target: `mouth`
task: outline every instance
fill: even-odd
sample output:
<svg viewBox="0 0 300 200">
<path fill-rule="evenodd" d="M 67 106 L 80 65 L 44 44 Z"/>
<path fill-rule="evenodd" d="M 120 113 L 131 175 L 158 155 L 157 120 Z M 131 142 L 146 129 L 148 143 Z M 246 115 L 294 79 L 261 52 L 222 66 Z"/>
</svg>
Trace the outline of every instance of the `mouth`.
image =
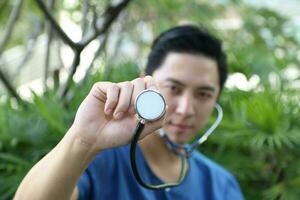
<svg viewBox="0 0 300 200">
<path fill-rule="evenodd" d="M 181 131 L 187 131 L 193 129 L 193 126 L 186 124 L 182 123 L 178 123 L 170 122 L 169 125 L 174 128 Z"/>
</svg>

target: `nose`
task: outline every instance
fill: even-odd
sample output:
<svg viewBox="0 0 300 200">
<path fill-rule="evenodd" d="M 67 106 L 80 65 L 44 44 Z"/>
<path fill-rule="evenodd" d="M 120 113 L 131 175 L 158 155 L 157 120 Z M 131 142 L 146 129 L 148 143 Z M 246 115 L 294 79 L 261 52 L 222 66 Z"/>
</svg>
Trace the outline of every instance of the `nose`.
<svg viewBox="0 0 300 200">
<path fill-rule="evenodd" d="M 192 96 L 193 95 L 187 94 L 183 94 L 183 95 L 179 97 L 177 102 L 176 113 L 181 115 L 185 117 L 193 116 L 195 113 L 194 102 L 193 102 L 194 100 Z"/>
</svg>

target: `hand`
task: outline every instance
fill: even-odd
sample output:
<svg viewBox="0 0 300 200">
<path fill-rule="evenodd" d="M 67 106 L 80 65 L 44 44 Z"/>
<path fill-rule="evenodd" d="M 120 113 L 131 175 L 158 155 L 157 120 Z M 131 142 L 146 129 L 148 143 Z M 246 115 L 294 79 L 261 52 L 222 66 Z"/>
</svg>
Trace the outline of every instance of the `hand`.
<svg viewBox="0 0 300 200">
<path fill-rule="evenodd" d="M 91 146 L 93 152 L 98 152 L 104 149 L 120 146 L 129 143 L 133 136 L 133 132 L 137 123 L 137 119 L 134 108 L 134 102 L 137 95 L 144 89 L 157 89 L 154 80 L 150 75 L 143 78 L 138 78 L 130 82 L 113 83 L 109 82 L 101 82 L 95 83 L 88 95 L 81 104 L 78 110 L 73 124 L 71 128 L 80 139 Z M 162 126 L 163 118 L 154 122 L 147 122 L 147 123 L 141 137 L 142 138 L 158 129 Z"/>
</svg>

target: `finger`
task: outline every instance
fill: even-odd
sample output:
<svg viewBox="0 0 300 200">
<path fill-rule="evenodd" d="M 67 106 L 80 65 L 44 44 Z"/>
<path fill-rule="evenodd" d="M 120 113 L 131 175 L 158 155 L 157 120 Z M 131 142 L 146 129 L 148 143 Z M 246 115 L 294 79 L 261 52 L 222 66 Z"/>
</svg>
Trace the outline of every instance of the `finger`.
<svg viewBox="0 0 300 200">
<path fill-rule="evenodd" d="M 145 89 L 146 85 L 145 81 L 142 78 L 138 78 L 136 79 L 132 81 L 131 81 L 133 85 L 133 92 L 130 105 L 129 109 L 129 113 L 134 114 L 135 112 L 134 103 L 135 105 L 135 100 L 138 94 Z"/>
<path fill-rule="evenodd" d="M 120 119 L 124 116 L 125 112 L 127 112 L 129 108 L 131 100 L 133 88 L 133 84 L 130 82 L 124 82 L 119 84 L 120 90 L 119 99 L 116 108 L 114 112 L 114 118 L 116 119 Z"/>
<path fill-rule="evenodd" d="M 105 103 L 107 98 L 106 97 L 106 93 L 107 87 L 109 84 L 109 82 L 97 82 L 96 84 L 95 82 L 91 90 L 90 91 L 89 95 L 90 95 L 102 102 Z"/>
<path fill-rule="evenodd" d="M 157 87 L 155 82 L 153 78 L 154 77 L 147 75 L 149 76 L 144 77 L 144 80 L 146 84 L 146 88 L 148 89 L 152 89 L 157 90 Z"/>
<path fill-rule="evenodd" d="M 106 89 L 106 96 L 107 98 L 105 104 L 104 111 L 106 115 L 111 115 L 113 112 L 118 102 L 119 95 L 120 91 L 120 89 L 117 84 L 113 83 L 109 84 L 108 84 L 105 89 Z"/>
</svg>

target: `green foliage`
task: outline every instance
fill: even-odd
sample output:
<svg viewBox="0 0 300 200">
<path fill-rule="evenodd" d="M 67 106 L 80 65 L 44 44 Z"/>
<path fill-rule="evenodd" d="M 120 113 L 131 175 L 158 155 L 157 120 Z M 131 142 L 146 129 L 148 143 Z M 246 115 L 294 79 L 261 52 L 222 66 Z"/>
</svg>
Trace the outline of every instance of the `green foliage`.
<svg viewBox="0 0 300 200">
<path fill-rule="evenodd" d="M 73 95 L 69 106 L 65 107 L 51 88 L 42 95 L 33 94 L 33 101 L 27 103 L 26 107 L 20 107 L 10 99 L 0 102 L 0 199 L 11 199 L 19 183 L 30 168 L 43 156 L 52 149 L 63 136 L 72 122 L 75 113 L 80 103 L 95 82 L 103 80 L 117 82 L 136 78 L 140 71 L 135 61 L 140 61 L 140 57 L 146 58 L 149 51 L 151 37 L 145 40 L 145 33 L 149 32 L 152 37 L 172 26 L 184 22 L 191 22 L 205 26 L 224 41 L 224 47 L 228 55 L 228 60 L 231 73 L 240 72 L 248 78 L 255 74 L 259 77 L 260 81 L 257 87 L 249 91 L 243 91 L 236 89 L 225 89 L 220 101 L 224 110 L 224 119 L 217 130 L 199 150 L 227 168 L 235 175 L 240 183 L 246 199 L 287 200 L 299 199 L 300 175 L 300 147 L 300 103 L 299 89 L 290 86 L 300 80 L 299 75 L 293 79 L 287 78 L 282 72 L 290 65 L 296 66 L 299 73 L 299 29 L 292 24 L 291 20 L 275 11 L 263 8 L 258 9 L 247 5 L 245 1 L 231 0 L 219 1 L 209 0 L 199 1 L 169 0 L 155 0 L 151 1 L 133 1 L 128 8 L 127 16 L 123 16 L 125 27 L 118 35 L 126 35 L 125 39 L 127 43 L 137 44 L 138 55 L 131 60 L 116 56 L 108 59 L 114 60 L 110 64 L 104 63 L 105 67 L 90 75 L 85 83 L 81 87 L 73 83 L 71 90 Z M 24 1 L 23 9 L 12 36 L 6 48 L 24 44 L 35 29 L 37 24 L 44 17 L 33 1 Z M 81 12 L 83 1 L 75 1 L 72 5 L 68 5 L 67 1 L 57 1 L 53 14 L 57 20 L 62 12 L 76 24 L 80 24 L 82 17 Z M 6 23 L 14 1 L 0 1 L 0 28 L 3 29 Z M 92 0 L 90 4 L 100 16 L 108 0 L 102 1 Z M 226 21 L 231 18 L 238 19 L 240 24 L 237 28 L 226 28 Z M 271 74 L 278 76 L 278 83 L 274 84 L 270 79 Z M 87 16 L 90 20 L 92 16 L 90 11 Z"/>
<path fill-rule="evenodd" d="M 7 8 L 9 3 L 9 1 L 1 1 L 0 4 L 0 24 L 3 23 L 3 22 L 5 18 L 4 16 L 8 16 L 9 13 Z M 2 28 L 1 25 L 0 27 Z"/>
<path fill-rule="evenodd" d="M 106 73 L 106 77 L 104 79 L 114 82 L 120 82 L 134 79 L 140 75 L 140 71 L 138 67 L 133 62 L 129 61 L 124 61 L 120 64 L 108 66 L 107 67 L 108 69 Z"/>
<path fill-rule="evenodd" d="M 232 171 L 237 177 L 241 184 L 247 198 L 252 199 L 277 199 L 275 198 L 290 199 L 285 197 L 298 196 L 296 188 L 299 187 L 299 171 L 296 166 L 300 166 L 296 158 L 300 156 L 299 145 L 300 147 L 300 137 L 299 133 L 300 127 L 299 123 L 293 123 L 293 118 L 299 116 L 299 110 L 292 115 L 292 111 L 298 108 L 298 103 L 287 100 L 284 91 L 272 91 L 268 90 L 260 92 L 248 92 L 234 91 L 226 90 L 223 95 L 222 100 L 225 116 L 220 126 L 216 132 L 200 150 L 206 154 L 221 163 Z"/>
<path fill-rule="evenodd" d="M 74 95 L 68 109 L 63 105 L 56 96 L 54 92 L 50 90 L 41 96 L 33 93 L 33 102 L 27 104 L 25 108 L 15 106 L 14 102 L 9 100 L 4 103 L 0 104 L 0 192 L 0 199 L 11 199 L 20 182 L 32 166 L 56 145 L 66 132 L 70 126 L 80 103 L 87 94 L 93 83 L 102 80 L 103 75 L 98 72 L 88 78 L 87 82 L 80 88 L 72 87 Z M 129 61 L 121 65 L 115 66 L 111 66 L 111 70 L 108 75 L 109 80 L 116 82 L 122 81 L 135 78 L 139 75 L 139 70 L 136 65 Z"/>
<path fill-rule="evenodd" d="M 9 100 L 3 104 L 0 105 L 0 164 L 0 185 L 0 199 L 11 199 L 11 198 L 20 182 L 25 175 L 32 166 L 37 161 L 54 147 L 69 127 L 71 116 L 69 116 L 68 112 L 54 96 L 54 95 L 50 93 L 43 96 L 38 96 L 34 94 L 34 102 L 26 104 L 26 107 L 17 107 Z"/>
</svg>

